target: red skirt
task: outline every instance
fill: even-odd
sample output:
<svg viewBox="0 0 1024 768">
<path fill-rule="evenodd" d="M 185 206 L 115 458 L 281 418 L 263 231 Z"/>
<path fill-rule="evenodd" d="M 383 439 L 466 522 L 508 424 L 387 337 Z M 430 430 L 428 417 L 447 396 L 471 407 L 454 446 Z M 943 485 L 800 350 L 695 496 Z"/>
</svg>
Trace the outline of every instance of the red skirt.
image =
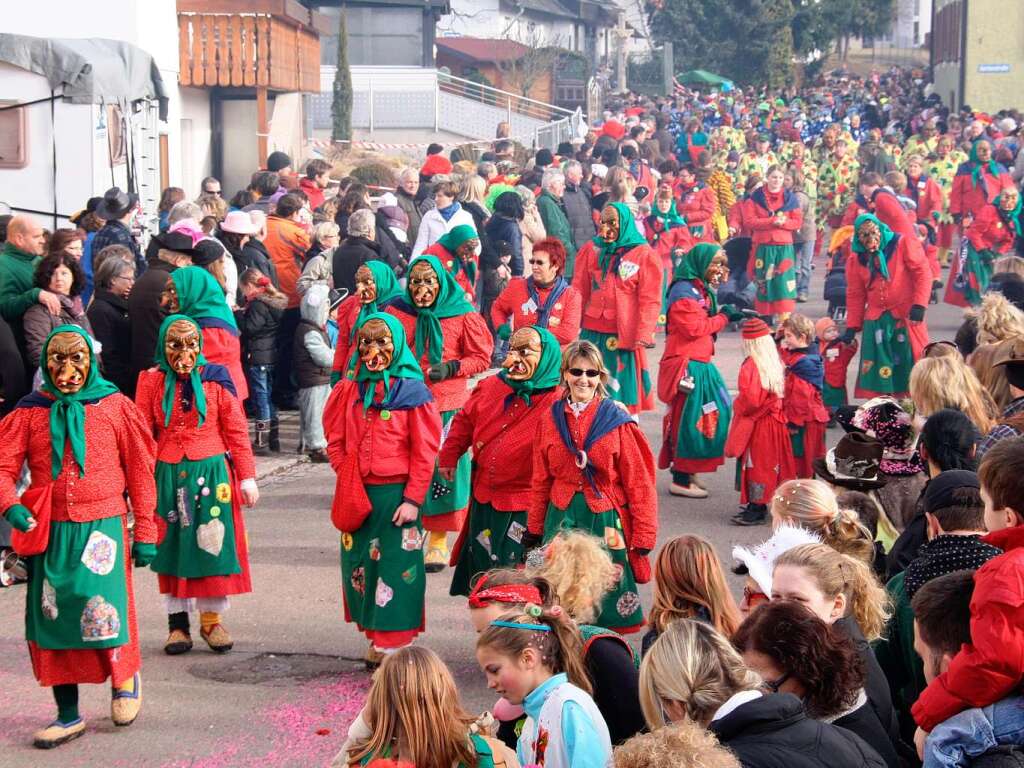
<svg viewBox="0 0 1024 768">
<path fill-rule="evenodd" d="M 746 450 L 738 460 L 740 464 L 740 492 L 742 505 L 748 503 L 769 505 L 777 487 L 784 482 L 796 478 L 796 471 L 791 442 L 786 425 L 776 419 L 764 417 L 757 422 Z"/>
</svg>

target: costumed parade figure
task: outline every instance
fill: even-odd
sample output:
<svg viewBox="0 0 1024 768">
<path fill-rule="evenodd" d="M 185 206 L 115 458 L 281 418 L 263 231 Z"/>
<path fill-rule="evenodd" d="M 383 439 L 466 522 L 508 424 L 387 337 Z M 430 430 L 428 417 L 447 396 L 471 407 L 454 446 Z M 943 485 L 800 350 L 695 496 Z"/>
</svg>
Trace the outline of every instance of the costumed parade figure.
<svg viewBox="0 0 1024 768">
<path fill-rule="evenodd" d="M 822 393 L 822 399 L 825 406 L 833 416 L 836 409 L 848 403 L 847 388 L 847 370 L 859 347 L 856 339 L 849 342 L 842 340 L 836 323 L 830 316 L 818 320 L 815 324 L 815 332 L 819 342 L 819 352 L 823 360 L 824 370 Z"/>
<path fill-rule="evenodd" d="M 339 307 L 337 315 L 338 334 L 331 377 L 332 386 L 342 378 L 347 368 L 353 350 L 357 328 L 368 315 L 377 312 L 386 307 L 396 298 L 402 295 L 403 291 L 391 267 L 383 261 L 371 260 L 359 266 L 355 274 L 355 291 L 353 295 L 346 298 Z"/>
<path fill-rule="evenodd" d="M 767 506 L 779 484 L 795 477 L 795 468 L 782 400 L 785 389 L 785 372 L 769 328 L 762 319 L 749 319 L 743 324 L 742 343 L 745 358 L 740 368 L 737 387 L 738 393 L 733 403 L 733 419 L 726 442 L 725 451 L 727 456 L 737 458 L 738 487 L 742 509 L 731 521 L 738 525 L 758 525 L 767 522 L 768 514 Z"/>
<path fill-rule="evenodd" d="M 385 654 L 409 644 L 424 628 L 425 576 L 421 511 L 429 492 L 440 440 L 441 421 L 431 392 L 424 383 L 422 371 L 407 343 L 402 323 L 390 314 L 370 313 L 357 330 L 356 346 L 345 377 L 334 388 L 323 413 L 330 463 L 337 475 L 331 521 L 341 532 L 341 572 L 346 622 L 354 622 L 370 641 L 366 661 L 369 668 L 377 666 Z"/>
<path fill-rule="evenodd" d="M 825 434 L 830 417 L 823 401 L 824 363 L 815 341 L 814 326 L 806 316 L 794 313 L 782 325 L 783 336 L 780 347 L 780 358 L 785 367 L 784 411 L 789 429 L 797 477 L 811 479 L 814 475 L 812 461 L 825 455 Z"/>
<path fill-rule="evenodd" d="M 606 385 L 610 378 L 595 344 L 582 340 L 569 346 L 563 355 L 562 376 L 568 391 L 565 397 L 555 402 L 540 423 L 533 456 L 533 488 L 523 546 L 527 551 L 554 537 L 562 529 L 579 529 L 603 539 L 616 565 L 622 568 L 621 578 L 604 598 L 595 623 L 621 633 L 637 632 L 643 624 L 643 612 L 636 584 L 648 582 L 650 575 L 649 553 L 655 545 L 658 523 L 653 456 L 643 433 L 622 407 L 606 397 Z"/>
<path fill-rule="evenodd" d="M 111 717 L 115 725 L 125 726 L 133 723 L 141 708 L 140 658 L 131 565 L 146 566 L 155 556 L 157 533 L 152 514 L 157 499 L 153 480 L 154 444 L 133 403 L 101 376 L 89 337 L 79 326 L 60 325 L 50 333 L 42 348 L 42 387 L 24 398 L 0 424 L 0 507 L 13 527 L 12 547 L 27 560 L 28 582 L 26 593 L 25 630 L 34 674 L 40 685 L 52 688 L 58 711 L 56 720 L 33 736 L 36 748 L 52 748 L 84 734 L 85 724 L 78 711 L 78 684 L 100 684 L 112 680 Z M 33 483 L 19 498 L 15 487 L 26 461 Z M 134 544 L 129 540 L 126 492 L 134 514 Z"/>
<path fill-rule="evenodd" d="M 434 255 L 453 277 L 466 294 L 466 299 L 471 303 L 475 301 L 479 273 L 478 256 L 480 241 L 476 230 L 468 224 L 462 224 L 454 227 L 424 251 L 423 255 Z"/>
<path fill-rule="evenodd" d="M 454 552 L 456 567 L 450 591 L 452 595 L 468 595 L 473 577 L 490 569 L 516 566 L 522 561 L 522 540 L 526 529 L 527 507 L 532 488 L 531 474 L 534 443 L 540 422 L 560 396 L 561 350 L 557 340 L 551 333 L 537 326 L 527 326 L 517 330 L 509 339 L 509 351 L 499 374 L 482 380 L 473 391 L 465 406 L 452 421 L 438 460 L 442 475 L 452 480 L 458 460 L 471 449 L 473 457 L 472 508 Z"/>
<path fill-rule="evenodd" d="M 857 332 L 863 329 L 860 370 L 855 393 L 855 397 L 871 397 L 884 394 L 900 397 L 909 392 L 909 372 L 929 341 L 924 317 L 931 290 L 931 272 L 919 241 L 896 234 L 873 214 L 861 214 L 855 221 L 855 231 L 851 246 L 853 253 L 847 262 L 847 329 L 843 337 L 843 342 L 852 343 Z"/>
<path fill-rule="evenodd" d="M 729 276 L 725 254 L 718 245 L 701 243 L 688 252 L 676 267 L 668 297 L 667 336 L 665 350 L 659 367 L 658 397 L 670 407 L 663 420 L 663 442 L 659 457 L 659 468 L 672 470 L 671 494 L 692 498 L 706 498 L 709 492 L 695 479 L 698 473 L 715 471 L 724 461 L 724 445 L 732 414 L 731 397 L 719 371 L 712 361 L 716 336 L 730 321 L 742 319 L 744 314 L 731 305 L 718 307 L 716 288 Z"/>
<path fill-rule="evenodd" d="M 445 428 L 469 398 L 468 378 L 488 369 L 493 349 L 491 333 L 484 320 L 466 297 L 463 289 L 435 256 L 425 255 L 414 260 L 410 268 L 407 295 L 394 300 L 386 311 L 398 318 L 431 391 Z M 448 562 L 447 531 L 461 531 L 470 499 L 471 465 L 470 456 L 463 456 L 457 466 L 453 481 L 448 481 L 436 471 L 421 510 L 424 528 L 430 532 L 426 555 L 427 571 L 441 571 Z"/>
<path fill-rule="evenodd" d="M 591 342 L 600 350 L 604 365 L 611 373 L 610 396 L 626 405 L 633 414 L 654 409 L 653 387 L 647 365 L 646 350 L 654 347 L 654 334 L 661 306 L 662 266 L 660 260 L 637 229 L 630 208 L 624 203 L 611 203 L 602 210 L 598 236 L 584 245 L 577 255 L 573 285 L 582 296 L 583 312 L 581 338 Z"/>
<path fill-rule="evenodd" d="M 663 186 L 658 189 L 653 212 L 645 219 L 645 233 L 649 243 L 661 259 L 662 269 L 662 307 L 658 325 L 664 326 L 668 309 L 667 293 L 678 256 L 689 251 L 693 247 L 694 241 L 686 222 L 676 210 L 676 204 L 669 187 Z"/>
<path fill-rule="evenodd" d="M 157 573 L 160 592 L 165 595 L 169 634 L 163 650 L 173 656 L 192 650 L 189 614 L 193 607 L 200 612 L 200 635 L 213 651 L 227 652 L 234 643 L 220 618 L 229 606 L 228 596 L 251 592 L 247 539 L 240 501 L 251 507 L 258 499 L 254 458 L 248 438 L 246 418 L 227 370 L 204 359 L 204 337 L 197 322 L 183 315 L 170 315 L 161 324 L 155 354 L 156 366 L 140 373 L 136 401 L 145 423 L 157 439 L 156 483 L 159 548 L 151 568 Z"/>
<path fill-rule="evenodd" d="M 761 315 L 778 315 L 783 319 L 794 309 L 797 292 L 794 243 L 794 233 L 801 228 L 803 216 L 798 200 L 792 192 L 783 188 L 784 174 L 777 165 L 769 169 L 765 184 L 752 193 L 753 213 L 750 223 L 752 234 L 752 261 L 749 267 L 751 276 L 756 283 L 755 306 Z"/>
<path fill-rule="evenodd" d="M 1019 216 L 1021 209 L 1021 196 L 1016 187 L 1007 187 L 1000 194 L 994 203 L 985 205 L 967 227 L 957 256 L 953 261 L 944 301 L 959 306 L 976 306 L 981 303 L 983 295 L 987 290 L 993 271 L 993 264 L 998 257 L 1012 251 L 1016 238 L 1021 236 L 1021 224 Z"/>
<path fill-rule="evenodd" d="M 949 212 L 964 230 L 969 224 L 969 219 L 976 217 L 987 204 L 994 202 L 1003 189 L 1014 186 L 1012 178 L 1005 168 L 994 160 L 992 146 L 988 139 L 977 139 L 972 146 L 968 160 L 960 165 L 953 180 L 950 198 Z"/>
</svg>

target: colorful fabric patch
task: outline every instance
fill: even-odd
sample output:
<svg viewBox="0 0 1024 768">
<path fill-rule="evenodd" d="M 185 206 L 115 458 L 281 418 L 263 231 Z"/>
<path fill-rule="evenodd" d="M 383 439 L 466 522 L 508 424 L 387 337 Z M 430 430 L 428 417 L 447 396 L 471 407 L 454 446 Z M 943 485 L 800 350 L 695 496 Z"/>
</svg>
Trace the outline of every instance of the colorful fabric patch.
<svg viewBox="0 0 1024 768">
<path fill-rule="evenodd" d="M 380 542 L 379 538 L 373 538 L 369 544 L 369 557 L 371 561 L 379 561 L 381 556 Z"/>
<path fill-rule="evenodd" d="M 410 568 L 402 572 L 401 577 L 404 582 L 409 585 L 413 584 L 416 578 L 416 574 L 414 569 Z"/>
<path fill-rule="evenodd" d="M 609 550 L 620 550 L 625 549 L 625 542 L 621 532 L 614 528 L 609 526 L 604 528 L 604 540 L 606 545 Z"/>
<path fill-rule="evenodd" d="M 219 506 L 213 506 L 209 508 L 209 513 L 211 517 L 216 518 L 220 516 L 221 510 Z"/>
<path fill-rule="evenodd" d="M 81 558 L 83 565 L 95 574 L 102 576 L 108 575 L 112 570 L 116 562 L 117 544 L 112 538 L 99 531 L 93 531 L 90 535 Z"/>
<path fill-rule="evenodd" d="M 491 534 L 491 529 L 483 529 L 477 536 L 476 538 L 478 542 L 488 555 L 492 555 Z"/>
<path fill-rule="evenodd" d="M 115 639 L 120 634 L 120 618 L 115 607 L 109 603 L 101 596 L 97 596 L 91 598 L 86 604 L 80 619 L 82 640 L 88 642 L 97 642 Z"/>
<path fill-rule="evenodd" d="M 616 610 L 620 616 L 624 618 L 630 616 L 639 609 L 641 604 L 639 595 L 635 592 L 631 591 L 625 591 L 619 598 L 616 603 Z"/>
<path fill-rule="evenodd" d="M 762 503 L 765 495 L 765 484 L 761 483 L 751 482 L 749 485 L 749 498 L 752 503 Z"/>
<path fill-rule="evenodd" d="M 526 526 L 516 520 L 510 523 L 507 533 L 507 537 L 518 544 L 521 544 L 523 536 L 526 531 Z"/>
<path fill-rule="evenodd" d="M 402 534 L 402 541 L 401 546 L 404 551 L 414 551 L 422 548 L 423 540 L 418 530 L 413 527 L 403 529 Z"/>
<path fill-rule="evenodd" d="M 225 534 L 225 525 L 218 519 L 214 519 L 197 527 L 196 538 L 197 546 L 204 551 L 215 557 L 219 555 L 223 546 Z"/>
<path fill-rule="evenodd" d="M 536 312 L 538 308 L 538 306 L 534 300 L 531 298 L 521 305 L 521 310 L 524 315 L 532 314 Z"/>
<path fill-rule="evenodd" d="M 386 584 L 383 579 L 379 579 L 377 583 L 375 595 L 375 602 L 377 606 L 383 608 L 387 606 L 393 598 L 394 594 L 393 589 Z"/>
<path fill-rule="evenodd" d="M 640 270 L 640 265 L 634 262 L 626 260 L 620 262 L 618 269 L 618 274 L 621 280 L 625 281 L 637 274 Z"/>
<path fill-rule="evenodd" d="M 354 568 L 350 580 L 354 590 L 361 595 L 365 595 L 365 569 L 361 566 Z"/>
<path fill-rule="evenodd" d="M 349 533 L 345 532 L 341 534 L 341 545 L 345 551 L 351 551 L 353 544 L 353 536 Z"/>
<path fill-rule="evenodd" d="M 186 489 L 182 487 L 177 489 L 176 494 L 178 521 L 182 528 L 191 526 L 191 506 Z"/>
<path fill-rule="evenodd" d="M 58 611 L 55 590 L 51 583 L 44 578 L 42 586 L 41 599 L 41 610 L 44 617 L 52 621 L 57 619 L 58 615 Z"/>
</svg>

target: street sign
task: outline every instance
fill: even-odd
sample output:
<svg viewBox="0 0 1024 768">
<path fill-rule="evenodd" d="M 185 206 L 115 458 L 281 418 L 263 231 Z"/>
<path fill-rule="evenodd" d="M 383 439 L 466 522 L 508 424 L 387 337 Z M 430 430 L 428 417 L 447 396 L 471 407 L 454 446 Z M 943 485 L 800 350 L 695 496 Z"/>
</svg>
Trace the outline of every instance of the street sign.
<svg viewBox="0 0 1024 768">
<path fill-rule="evenodd" d="M 1010 64 L 978 64 L 978 73 L 1008 73 L 1011 69 Z"/>
</svg>

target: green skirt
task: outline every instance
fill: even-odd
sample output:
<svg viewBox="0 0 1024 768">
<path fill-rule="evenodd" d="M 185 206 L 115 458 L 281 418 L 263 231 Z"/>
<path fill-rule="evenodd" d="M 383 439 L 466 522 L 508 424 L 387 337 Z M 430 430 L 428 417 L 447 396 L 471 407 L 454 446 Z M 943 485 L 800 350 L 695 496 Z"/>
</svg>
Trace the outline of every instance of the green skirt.
<svg viewBox="0 0 1024 768">
<path fill-rule="evenodd" d="M 651 394 L 652 386 L 649 372 L 638 365 L 636 350 L 618 350 L 616 335 L 581 328 L 580 339 L 593 342 L 600 352 L 605 366 L 611 375 L 608 384 L 609 396 L 628 406 L 638 406 Z"/>
<path fill-rule="evenodd" d="M 591 623 L 615 630 L 636 628 L 644 622 L 642 607 L 631 565 L 628 561 L 626 543 L 619 514 L 613 509 L 602 512 L 591 512 L 583 493 L 575 493 L 566 509 L 562 510 L 550 504 L 546 517 L 544 535 L 545 543 L 551 539 L 561 530 L 578 530 L 594 535 L 603 540 L 615 564 L 622 569 L 620 578 L 614 588 L 605 595 L 599 613 Z"/>
<path fill-rule="evenodd" d="M 372 509 L 362 526 L 352 534 L 342 533 L 340 558 L 346 619 L 356 623 L 362 630 L 405 631 L 422 627 L 425 595 L 425 570 L 422 549 L 424 534 L 419 520 L 400 526 L 393 525 L 392 516 L 403 500 L 404 482 L 381 485 L 367 485 L 366 490 Z"/>
<path fill-rule="evenodd" d="M 797 295 L 795 265 L 795 253 L 792 245 L 762 245 L 756 248 L 754 278 L 757 283 L 756 301 L 769 302 L 794 299 Z"/>
<path fill-rule="evenodd" d="M 962 294 L 966 302 L 971 306 L 977 306 L 981 304 L 982 298 L 988 287 L 993 273 L 994 252 L 990 250 L 977 251 L 968 241 L 966 248 L 966 257 L 963 271 L 955 277 L 954 289 Z"/>
<path fill-rule="evenodd" d="M 732 416 L 732 401 L 724 381 L 717 367 L 713 363 L 690 360 L 686 371 L 694 379 L 695 389 L 687 395 L 682 407 L 676 439 L 675 458 L 690 459 L 721 459 L 724 455 L 724 447 Z"/>
<path fill-rule="evenodd" d="M 823 385 L 822 394 L 823 404 L 830 409 L 834 409 L 847 404 L 848 402 L 846 387 L 833 387 L 826 382 Z"/>
<path fill-rule="evenodd" d="M 451 595 L 468 595 L 473 581 L 478 575 L 495 568 L 510 568 L 518 566 L 522 560 L 522 538 L 526 530 L 526 511 L 505 512 L 497 510 L 490 504 L 474 500 L 469 514 L 468 535 L 465 539 L 456 565 L 450 590 Z"/>
<path fill-rule="evenodd" d="M 124 551 L 124 517 L 116 516 L 89 522 L 58 521 L 50 523 L 49 543 L 45 552 L 26 559 L 29 575 L 26 611 L 26 639 L 45 649 L 57 650 L 114 648 L 129 643 L 129 623 L 126 563 L 130 554 Z"/>
<path fill-rule="evenodd" d="M 241 570 L 236 544 L 230 477 L 224 453 L 196 461 L 184 460 L 174 464 L 158 461 L 156 466 L 157 514 L 167 523 L 166 532 L 151 567 L 157 573 L 180 578 L 198 578 L 239 574 Z"/>
<path fill-rule="evenodd" d="M 428 517 L 447 514 L 467 508 L 470 500 L 472 461 L 470 454 L 466 451 L 458 461 L 453 482 L 449 482 L 441 476 L 435 460 L 435 469 L 427 496 L 421 508 L 421 516 Z M 447 430 L 452 420 L 458 412 L 457 409 L 441 413 L 443 429 L 442 441 L 447 434 Z"/>
<path fill-rule="evenodd" d="M 870 396 L 870 394 L 897 394 L 909 391 L 909 378 L 914 361 L 908 331 L 904 324 L 895 320 L 889 312 L 885 312 L 877 319 L 864 321 L 860 373 L 858 383 L 858 396 Z"/>
</svg>

